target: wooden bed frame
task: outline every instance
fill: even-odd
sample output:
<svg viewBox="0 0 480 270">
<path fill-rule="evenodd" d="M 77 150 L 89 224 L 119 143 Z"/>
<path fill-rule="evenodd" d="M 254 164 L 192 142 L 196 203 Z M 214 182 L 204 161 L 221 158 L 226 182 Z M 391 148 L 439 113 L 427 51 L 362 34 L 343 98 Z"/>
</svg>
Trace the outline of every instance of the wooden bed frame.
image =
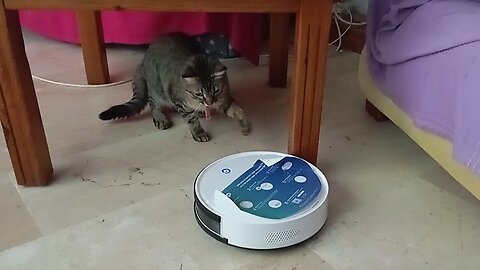
<svg viewBox="0 0 480 270">
<path fill-rule="evenodd" d="M 288 44 L 288 33 L 285 29 L 288 23 L 288 15 L 294 13 L 296 17 L 295 55 L 296 60 L 292 94 L 288 148 L 288 152 L 301 157 L 313 163 L 317 162 L 317 157 L 321 118 L 326 58 L 331 19 L 332 0 L 0 0 L 0 118 L 18 185 L 33 186 L 47 185 L 52 179 L 53 169 L 27 57 L 19 20 L 18 9 L 76 9 L 88 83 L 95 84 L 109 82 L 109 76 L 101 23 L 100 10 L 139 10 L 225 12 L 272 13 L 272 27 L 270 51 L 270 85 L 283 87 L 286 83 Z"/>
</svg>

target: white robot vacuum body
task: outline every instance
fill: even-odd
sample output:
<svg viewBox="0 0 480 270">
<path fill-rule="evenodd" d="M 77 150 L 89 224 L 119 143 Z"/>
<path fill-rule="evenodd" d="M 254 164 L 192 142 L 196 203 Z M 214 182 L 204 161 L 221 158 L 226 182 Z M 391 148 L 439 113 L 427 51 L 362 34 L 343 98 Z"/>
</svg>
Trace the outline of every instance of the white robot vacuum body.
<svg viewBox="0 0 480 270">
<path fill-rule="evenodd" d="M 328 204 L 327 198 L 329 190 L 328 183 L 325 177 L 318 168 L 303 160 L 317 177 L 321 187 L 314 197 L 298 212 L 283 218 L 271 218 L 259 216 L 245 211 L 239 208 L 249 208 L 253 206 L 250 202 L 241 202 L 239 206 L 229 197 L 230 193 L 224 194 L 224 190 L 249 169 L 259 160 L 268 165 L 274 164 L 291 155 L 273 152 L 247 152 L 232 155 L 215 161 L 202 170 L 195 180 L 194 187 L 194 214 L 197 221 L 204 231 L 221 242 L 234 246 L 251 249 L 277 249 L 297 244 L 311 237 L 319 231 L 326 221 Z M 274 208 L 283 207 L 282 202 L 274 200 L 273 192 L 267 207 Z M 269 190 L 273 187 L 270 183 L 262 183 L 262 188 Z"/>
</svg>

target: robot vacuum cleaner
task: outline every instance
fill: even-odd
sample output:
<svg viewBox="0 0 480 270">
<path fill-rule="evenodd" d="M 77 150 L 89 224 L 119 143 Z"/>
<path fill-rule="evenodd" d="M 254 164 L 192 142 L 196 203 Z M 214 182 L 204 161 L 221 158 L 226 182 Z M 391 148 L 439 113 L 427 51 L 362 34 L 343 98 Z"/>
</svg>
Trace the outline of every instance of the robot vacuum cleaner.
<svg viewBox="0 0 480 270">
<path fill-rule="evenodd" d="M 326 220 L 329 188 L 327 180 L 320 170 L 306 161 L 297 157 L 281 153 L 271 152 L 246 152 L 228 156 L 213 162 L 201 171 L 194 182 L 194 214 L 198 223 L 204 231 L 219 241 L 233 246 L 250 249 L 277 249 L 297 244 L 311 237 L 321 229 Z"/>
</svg>

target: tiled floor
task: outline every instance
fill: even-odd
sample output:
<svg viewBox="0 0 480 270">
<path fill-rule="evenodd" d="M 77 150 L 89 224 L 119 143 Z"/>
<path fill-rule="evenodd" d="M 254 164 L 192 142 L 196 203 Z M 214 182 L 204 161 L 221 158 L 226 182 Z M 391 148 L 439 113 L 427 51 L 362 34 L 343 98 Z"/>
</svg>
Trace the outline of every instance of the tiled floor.
<svg viewBox="0 0 480 270">
<path fill-rule="evenodd" d="M 175 126 L 167 131 L 158 131 L 154 127 L 147 112 L 133 119 L 116 123 L 103 123 L 97 117 L 98 113 L 109 106 L 130 99 L 131 92 L 129 84 L 109 88 L 89 89 L 59 87 L 37 81 L 38 97 L 55 169 L 55 183 L 45 188 L 30 188 L 16 187 L 4 141 L 1 148 L 0 166 L 0 269 L 185 269 L 243 269 L 298 269 L 477 269 L 480 264 L 480 203 L 461 187 L 397 128 L 389 123 L 376 123 L 363 112 L 363 101 L 356 82 L 357 54 L 346 53 L 329 59 L 320 154 L 318 165 L 326 174 L 331 186 L 329 218 L 324 228 L 312 239 L 296 247 L 275 251 L 248 251 L 223 245 L 206 235 L 197 225 L 192 214 L 192 182 L 196 174 L 205 164 L 228 154 L 255 149 L 286 151 L 289 90 L 269 88 L 266 84 L 267 65 L 255 67 L 242 60 L 227 61 L 234 95 L 249 113 L 253 123 L 253 134 L 243 137 L 236 123 L 224 116 L 203 123 L 214 139 L 208 143 L 195 143 L 179 117 L 174 118 Z M 81 53 L 79 47 L 50 41 L 28 34 L 26 40 L 33 73 L 53 79 L 77 83 L 84 81 Z M 141 58 L 142 49 L 116 47 L 109 50 L 110 69 L 115 80 L 128 78 Z"/>
</svg>

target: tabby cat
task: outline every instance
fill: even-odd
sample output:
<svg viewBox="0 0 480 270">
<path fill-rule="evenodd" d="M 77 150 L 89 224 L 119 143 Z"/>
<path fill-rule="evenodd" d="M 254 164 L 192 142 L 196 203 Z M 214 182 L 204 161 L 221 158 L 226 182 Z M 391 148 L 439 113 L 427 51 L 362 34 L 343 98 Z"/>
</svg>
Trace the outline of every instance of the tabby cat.
<svg viewBox="0 0 480 270">
<path fill-rule="evenodd" d="M 231 98 L 229 84 L 225 66 L 217 59 L 205 53 L 196 39 L 181 33 L 174 33 L 163 36 L 149 47 L 133 79 L 133 96 L 131 100 L 123 104 L 114 106 L 98 115 L 101 120 L 107 120 L 127 118 L 141 112 L 148 102 L 152 110 L 153 122 L 158 129 L 169 129 L 172 125 L 171 121 L 163 114 L 162 109 L 166 107 L 174 107 L 188 124 L 191 134 L 196 141 L 205 142 L 210 139 L 200 124 L 199 117 L 209 118 L 214 111 L 222 112 L 235 119 L 239 122 L 243 134 L 248 135 L 250 131 L 250 123 L 243 109 Z"/>
</svg>

